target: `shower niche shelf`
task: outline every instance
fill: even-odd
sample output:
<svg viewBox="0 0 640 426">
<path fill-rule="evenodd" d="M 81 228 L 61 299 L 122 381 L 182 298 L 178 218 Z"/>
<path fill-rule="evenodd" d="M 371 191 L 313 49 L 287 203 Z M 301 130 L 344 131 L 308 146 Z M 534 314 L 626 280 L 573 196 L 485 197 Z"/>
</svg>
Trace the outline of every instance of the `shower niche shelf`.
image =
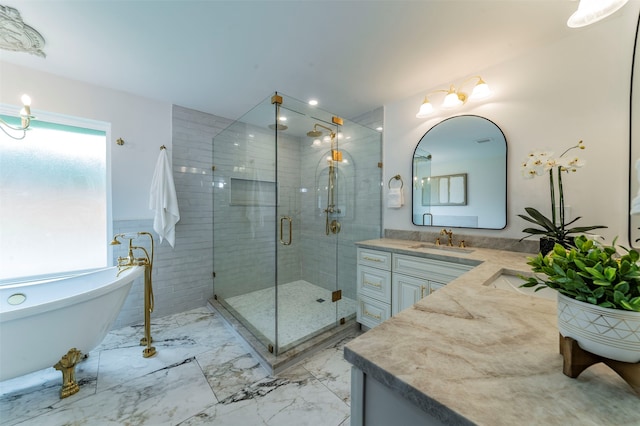
<svg viewBox="0 0 640 426">
<path fill-rule="evenodd" d="M 279 205 L 276 199 L 277 191 L 277 182 L 269 181 L 238 178 L 230 177 L 229 205 L 234 206 L 261 206 L 270 207 Z"/>
</svg>

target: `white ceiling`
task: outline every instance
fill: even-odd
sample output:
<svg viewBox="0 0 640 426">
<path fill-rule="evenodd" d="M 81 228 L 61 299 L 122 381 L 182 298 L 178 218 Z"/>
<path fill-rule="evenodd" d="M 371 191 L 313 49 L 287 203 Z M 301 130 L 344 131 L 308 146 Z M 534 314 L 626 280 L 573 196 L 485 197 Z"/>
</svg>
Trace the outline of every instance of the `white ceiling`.
<svg viewBox="0 0 640 426">
<path fill-rule="evenodd" d="M 39 31 L 45 39 L 45 59 L 30 54 L 0 51 L 0 60 L 234 119 L 276 91 L 301 100 L 317 97 L 321 108 L 346 118 L 354 117 L 388 103 L 418 94 L 424 90 L 459 80 L 536 47 L 580 31 L 566 27 L 566 20 L 577 7 L 578 2 L 566 0 L 439 1 L 361 0 L 344 1 L 314 0 L 284 1 L 99 0 L 5 0 L 2 4 L 18 9 L 25 23 Z"/>
</svg>

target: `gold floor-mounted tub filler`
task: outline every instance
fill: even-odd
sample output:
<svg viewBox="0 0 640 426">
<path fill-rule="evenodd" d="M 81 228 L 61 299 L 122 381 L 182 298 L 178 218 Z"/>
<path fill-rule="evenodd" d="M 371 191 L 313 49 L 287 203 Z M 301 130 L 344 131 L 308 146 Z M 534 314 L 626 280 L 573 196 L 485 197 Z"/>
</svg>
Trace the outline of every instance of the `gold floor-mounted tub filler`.
<svg viewBox="0 0 640 426">
<path fill-rule="evenodd" d="M 122 238 L 129 239 L 128 255 L 125 257 L 118 257 L 118 263 L 119 273 L 132 267 L 137 266 L 145 266 L 144 295 L 144 336 L 140 341 L 140 345 L 147 347 L 143 350 L 143 357 L 147 358 L 156 355 L 156 348 L 151 346 L 152 340 L 150 329 L 150 315 L 153 311 L 154 305 L 154 301 L 152 283 L 152 273 L 154 253 L 154 243 L 153 236 L 147 232 L 138 232 L 136 233 L 126 233 L 116 234 L 113 239 L 110 245 L 117 245 L 121 244 L 118 238 Z M 134 238 L 145 235 L 150 239 L 151 245 L 151 253 L 150 255 L 144 247 L 131 245 Z M 132 250 L 142 250 L 144 253 L 144 257 L 135 258 Z"/>
</svg>

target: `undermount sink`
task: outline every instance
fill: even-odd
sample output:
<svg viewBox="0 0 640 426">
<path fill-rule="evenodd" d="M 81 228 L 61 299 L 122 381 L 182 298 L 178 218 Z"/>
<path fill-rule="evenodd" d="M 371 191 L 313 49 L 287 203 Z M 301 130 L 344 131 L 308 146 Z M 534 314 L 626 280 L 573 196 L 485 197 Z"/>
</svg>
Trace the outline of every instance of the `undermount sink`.
<svg viewBox="0 0 640 426">
<path fill-rule="evenodd" d="M 557 300 L 557 293 L 555 290 L 548 288 L 544 288 L 536 292 L 534 287 L 519 287 L 526 281 L 516 275 L 506 274 L 502 274 L 495 279 L 495 280 L 485 284 L 487 286 L 511 291 L 522 294 L 553 300 Z"/>
<path fill-rule="evenodd" d="M 460 247 L 442 245 L 438 245 L 430 243 L 421 243 L 413 245 L 407 247 L 413 249 L 431 249 L 448 251 L 462 253 L 471 253 L 475 250 L 472 249 Z"/>
</svg>

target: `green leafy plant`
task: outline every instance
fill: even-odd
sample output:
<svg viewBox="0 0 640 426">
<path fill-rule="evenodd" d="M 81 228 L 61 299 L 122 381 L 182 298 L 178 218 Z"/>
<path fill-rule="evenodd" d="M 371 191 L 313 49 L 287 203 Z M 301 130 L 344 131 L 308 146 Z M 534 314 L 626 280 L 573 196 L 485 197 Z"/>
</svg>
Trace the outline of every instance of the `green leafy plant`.
<svg viewBox="0 0 640 426">
<path fill-rule="evenodd" d="M 535 257 L 530 257 L 527 264 L 531 266 L 534 273 L 545 275 L 544 280 L 538 275 L 531 277 L 520 277 L 527 281 L 521 287 L 536 287 L 535 291 L 548 287 L 576 300 L 608 308 L 640 312 L 640 267 L 637 262 L 640 258 L 638 250 L 622 248 L 626 253 L 620 256 L 614 246 L 601 245 L 582 235 L 574 238 L 573 246 L 568 249 L 556 243 L 552 252 L 546 255 L 540 253 Z"/>
<path fill-rule="evenodd" d="M 583 142 L 579 140 L 578 144 L 567 149 L 557 158 L 553 157 L 554 153 L 549 151 L 539 151 L 530 153 L 527 159 L 522 165 L 522 176 L 529 179 L 548 173 L 549 179 L 551 210 L 551 218 L 547 218 L 537 209 L 530 207 L 525 208 L 527 215 L 518 214 L 519 217 L 538 226 L 540 228 L 526 228 L 521 231 L 530 234 L 520 239 L 521 241 L 534 235 L 545 237 L 566 247 L 570 246 L 573 240 L 570 235 L 588 232 L 597 229 L 606 228 L 606 226 L 586 226 L 567 228 L 582 217 L 577 217 L 569 222 L 565 223 L 564 192 L 562 178 L 562 173 L 576 172 L 578 168 L 584 166 L 585 162 L 577 157 L 566 157 L 568 153 L 575 149 L 585 149 Z M 559 198 L 559 221 L 556 212 L 556 179 Z M 554 170 L 557 176 L 554 180 Z"/>
</svg>

